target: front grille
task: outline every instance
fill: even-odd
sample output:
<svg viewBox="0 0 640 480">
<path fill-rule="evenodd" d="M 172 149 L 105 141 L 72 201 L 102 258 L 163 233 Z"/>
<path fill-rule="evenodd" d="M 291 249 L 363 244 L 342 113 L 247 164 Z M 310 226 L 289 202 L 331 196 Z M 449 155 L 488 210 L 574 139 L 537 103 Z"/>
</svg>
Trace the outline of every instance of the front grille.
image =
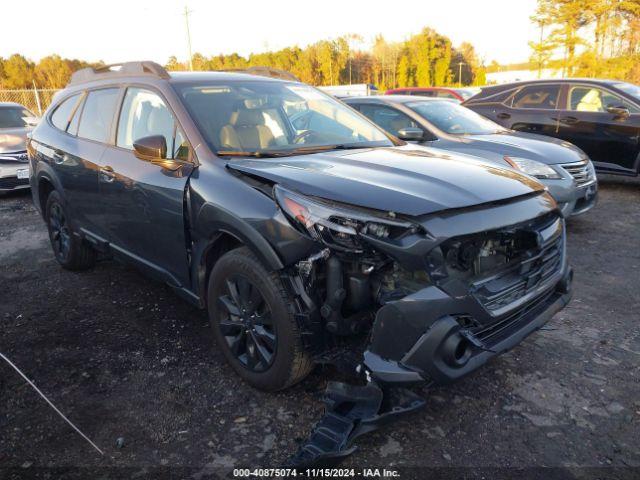
<svg viewBox="0 0 640 480">
<path fill-rule="evenodd" d="M 537 289 L 540 285 L 544 285 L 561 268 L 562 237 L 557 240 L 543 249 L 539 254 L 523 263 L 518 273 L 522 273 L 523 268 L 528 270 L 522 274 L 521 279 L 514 284 L 510 284 L 507 288 L 492 293 L 490 286 L 485 286 L 485 295 L 483 295 L 483 304 L 488 310 L 495 311 L 511 304 L 524 296 L 529 292 Z"/>
<path fill-rule="evenodd" d="M 512 332 L 524 327 L 529 321 L 537 317 L 537 312 L 546 308 L 549 301 L 555 294 L 554 290 L 550 290 L 535 298 L 504 317 L 487 326 L 478 326 L 471 329 L 475 336 L 481 340 L 486 346 L 490 347 L 498 343 L 506 337 Z"/>
<path fill-rule="evenodd" d="M 561 165 L 563 169 L 569 173 L 574 179 L 579 187 L 589 184 L 595 181 L 595 176 L 593 171 L 590 167 L 588 161 L 582 161 L 580 162 L 570 163 Z"/>
<path fill-rule="evenodd" d="M 21 152 L 5 153 L 0 153 L 0 162 L 5 161 L 13 162 L 28 163 L 28 156 L 26 150 Z"/>
<path fill-rule="evenodd" d="M 30 184 L 28 179 L 19 179 L 15 177 L 7 177 L 5 178 L 0 178 L 0 189 L 10 189 Z"/>
<path fill-rule="evenodd" d="M 492 315 L 499 316 L 518 305 L 518 302 L 526 301 L 525 297 L 529 296 L 546 288 L 559 273 L 562 267 L 564 243 L 564 235 L 561 221 L 557 218 L 549 224 L 540 226 L 536 229 L 540 236 L 546 238 L 538 249 L 527 252 L 520 262 L 506 271 L 492 277 L 478 281 L 472 287 L 475 296 Z"/>
</svg>

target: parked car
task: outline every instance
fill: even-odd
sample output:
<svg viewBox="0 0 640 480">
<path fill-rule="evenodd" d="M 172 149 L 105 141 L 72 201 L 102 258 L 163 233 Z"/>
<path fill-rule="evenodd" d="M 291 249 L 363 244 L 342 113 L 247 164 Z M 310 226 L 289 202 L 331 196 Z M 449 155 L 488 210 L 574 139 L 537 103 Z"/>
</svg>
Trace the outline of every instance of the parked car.
<svg viewBox="0 0 640 480">
<path fill-rule="evenodd" d="M 335 97 L 341 99 L 353 96 L 360 96 L 379 95 L 380 93 L 375 85 L 371 84 L 351 84 L 347 85 L 337 85 L 319 86 L 318 89 Z"/>
<path fill-rule="evenodd" d="M 581 214 L 595 206 L 597 195 L 597 181 L 593 165 L 584 152 L 567 142 L 543 136 L 509 130 L 450 100 L 422 98 L 394 95 L 389 96 L 351 98 L 344 100 L 387 131 L 404 140 L 417 142 L 426 146 L 480 157 L 503 166 L 511 166 L 536 178 L 545 185 L 560 207 L 565 216 Z"/>
<path fill-rule="evenodd" d="M 0 105 L 0 192 L 7 192 L 22 189 L 29 188 L 29 178 L 28 159 L 26 149 L 27 136 L 37 121 L 35 115 L 25 107 L 17 103 L 3 102 Z"/>
<path fill-rule="evenodd" d="M 462 102 L 470 98 L 480 92 L 480 88 L 478 87 L 457 88 L 449 87 L 404 87 L 387 90 L 385 95 L 408 95 L 424 97 L 428 97 L 443 98 L 455 100 Z"/>
<path fill-rule="evenodd" d="M 546 135 L 562 139 L 572 143 L 585 151 L 594 163 L 597 172 L 636 176 L 640 171 L 640 86 L 618 81 L 587 79 L 564 79 L 521 82 L 483 88 L 482 92 L 465 102 L 465 106 L 510 129 Z"/>
<path fill-rule="evenodd" d="M 91 268 L 99 251 L 130 263 L 171 286 L 179 295 L 208 311 L 217 344 L 235 371 L 253 387 L 277 391 L 305 378 L 316 360 L 345 348 L 339 337 L 359 335 L 370 339 L 358 370 L 375 381 L 400 384 L 418 382 L 447 383 L 469 373 L 542 326 L 569 301 L 572 273 L 567 261 L 564 222 L 556 204 L 540 183 L 509 168 L 453 156 L 446 163 L 426 149 L 399 141 L 335 98 L 302 83 L 235 73 L 207 72 L 170 74 L 153 62 L 130 62 L 115 71 L 109 67 L 79 70 L 47 111 L 29 143 L 33 200 L 46 222 L 55 258 L 65 269 Z M 289 117 L 310 109 L 326 119 L 319 130 L 295 128 Z"/>
</svg>

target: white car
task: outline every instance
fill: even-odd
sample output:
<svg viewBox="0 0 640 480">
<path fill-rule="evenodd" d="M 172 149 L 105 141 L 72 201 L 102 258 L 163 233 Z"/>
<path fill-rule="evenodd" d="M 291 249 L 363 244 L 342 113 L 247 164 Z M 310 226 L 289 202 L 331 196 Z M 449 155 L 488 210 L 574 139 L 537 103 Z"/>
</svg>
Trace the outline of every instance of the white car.
<svg viewBox="0 0 640 480">
<path fill-rule="evenodd" d="M 37 123 L 38 119 L 32 112 L 22 105 L 8 102 L 10 103 L 0 103 L 0 193 L 21 189 L 29 188 L 29 166 L 26 148 L 27 135 Z"/>
</svg>

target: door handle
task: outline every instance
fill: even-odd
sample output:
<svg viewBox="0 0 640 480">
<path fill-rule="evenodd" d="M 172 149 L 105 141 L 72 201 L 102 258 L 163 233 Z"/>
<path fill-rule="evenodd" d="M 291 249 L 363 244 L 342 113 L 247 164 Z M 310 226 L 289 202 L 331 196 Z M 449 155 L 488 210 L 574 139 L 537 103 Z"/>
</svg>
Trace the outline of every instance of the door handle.
<svg viewBox="0 0 640 480">
<path fill-rule="evenodd" d="M 112 167 L 110 166 L 106 166 L 101 168 L 100 168 L 99 172 L 100 178 L 101 181 L 107 183 L 112 183 L 115 179 L 115 173 Z"/>
<path fill-rule="evenodd" d="M 497 118 L 502 119 L 507 119 L 511 118 L 511 115 L 507 113 L 503 112 L 498 114 L 497 113 Z"/>
<path fill-rule="evenodd" d="M 52 155 L 54 163 L 59 165 L 63 163 L 64 161 L 64 152 L 60 150 L 54 150 Z"/>
<path fill-rule="evenodd" d="M 579 119 L 575 117 L 570 116 L 568 117 L 564 117 L 559 119 L 560 122 L 569 125 L 573 125 L 579 123 L 580 120 Z"/>
</svg>

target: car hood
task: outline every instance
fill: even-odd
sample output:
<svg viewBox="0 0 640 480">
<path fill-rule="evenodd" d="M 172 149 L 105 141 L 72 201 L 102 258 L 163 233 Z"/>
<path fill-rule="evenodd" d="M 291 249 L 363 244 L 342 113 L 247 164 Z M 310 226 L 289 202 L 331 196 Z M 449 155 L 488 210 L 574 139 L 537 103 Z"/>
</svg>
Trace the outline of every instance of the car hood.
<svg viewBox="0 0 640 480">
<path fill-rule="evenodd" d="M 5 153 L 10 153 L 24 151 L 26 150 L 26 145 L 27 135 L 32 129 L 32 127 L 24 127 L 22 128 L 0 128 L 0 154 Z"/>
<path fill-rule="evenodd" d="M 509 199 L 545 189 L 540 183 L 511 169 L 504 168 L 466 156 L 444 153 L 413 145 L 400 147 L 378 148 L 327 152 L 275 159 L 238 159 L 228 162 L 228 168 L 277 183 L 307 195 L 368 208 L 416 216 L 449 209 L 460 208 Z"/>
<path fill-rule="evenodd" d="M 558 164 L 576 162 L 583 159 L 587 156 L 582 150 L 570 143 L 556 138 L 522 132 L 507 131 L 503 133 L 464 136 L 463 141 L 471 142 L 475 150 L 480 149 L 489 151 L 500 155 L 500 157 L 506 155 L 526 158 L 542 162 L 546 164 Z"/>
</svg>

